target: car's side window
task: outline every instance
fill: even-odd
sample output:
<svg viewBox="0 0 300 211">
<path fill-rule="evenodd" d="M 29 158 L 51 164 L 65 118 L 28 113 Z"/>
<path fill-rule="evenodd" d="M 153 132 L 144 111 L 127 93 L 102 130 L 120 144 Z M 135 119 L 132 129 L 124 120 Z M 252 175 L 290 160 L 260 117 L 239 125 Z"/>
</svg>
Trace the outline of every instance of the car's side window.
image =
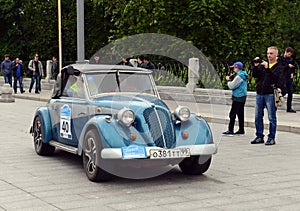
<svg viewBox="0 0 300 211">
<path fill-rule="evenodd" d="M 63 95 L 68 97 L 83 98 L 84 98 L 84 92 L 83 81 L 81 77 L 82 76 L 78 76 L 70 75 L 67 82 L 66 86 L 64 90 Z"/>
</svg>

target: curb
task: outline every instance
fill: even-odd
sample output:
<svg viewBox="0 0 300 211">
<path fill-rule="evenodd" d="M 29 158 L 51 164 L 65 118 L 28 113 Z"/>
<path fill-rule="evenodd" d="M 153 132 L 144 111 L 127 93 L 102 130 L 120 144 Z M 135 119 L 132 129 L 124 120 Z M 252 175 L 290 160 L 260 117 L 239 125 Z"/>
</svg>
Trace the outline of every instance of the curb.
<svg viewBox="0 0 300 211">
<path fill-rule="evenodd" d="M 291 126 L 279 124 L 277 124 L 277 131 L 285 132 L 289 132 L 297 134 L 300 134 L 300 127 Z M 212 123 L 227 124 L 229 123 L 229 119 L 225 119 L 216 117 L 212 117 L 204 116 L 202 114 L 202 116 L 207 122 Z M 255 123 L 253 122 L 248 121 L 244 121 L 244 126 L 246 127 L 255 128 Z M 264 126 L 265 130 L 267 128 L 269 128 L 269 124 L 267 123 L 265 123 Z M 235 125 L 238 126 L 238 122 L 236 120 Z"/>
<path fill-rule="evenodd" d="M 299 134 L 300 134 L 300 126 L 292 126 L 280 124 L 277 124 L 277 131 L 288 132 Z M 32 96 L 16 94 L 14 97 L 17 98 L 21 99 L 38 101 L 43 102 L 47 102 L 51 99 L 49 98 L 45 99 L 47 98 L 40 96 L 35 96 L 37 95 Z M 201 115 L 207 122 L 211 123 L 228 124 L 229 122 L 229 118 L 224 118 L 205 116 L 207 115 Z M 245 126 L 246 127 L 255 128 L 255 123 L 252 121 L 245 120 L 244 124 Z M 270 124 L 266 123 L 264 125 L 265 128 L 268 128 Z M 237 124 L 238 124 L 237 120 L 236 123 Z"/>
<path fill-rule="evenodd" d="M 50 99 L 51 98 L 47 99 L 46 99 L 42 97 L 33 96 L 19 95 L 14 95 L 14 98 L 29 100 L 38 101 L 44 102 L 48 102 Z"/>
</svg>

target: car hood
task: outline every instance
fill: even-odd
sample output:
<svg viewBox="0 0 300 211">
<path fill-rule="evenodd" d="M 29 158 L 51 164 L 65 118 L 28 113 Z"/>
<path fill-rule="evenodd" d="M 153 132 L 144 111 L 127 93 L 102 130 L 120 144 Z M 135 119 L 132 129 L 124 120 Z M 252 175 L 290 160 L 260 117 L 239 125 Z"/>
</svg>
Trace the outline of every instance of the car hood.
<svg viewBox="0 0 300 211">
<path fill-rule="evenodd" d="M 165 147 L 170 148 L 174 146 L 175 142 L 175 135 L 173 126 L 172 121 L 172 115 L 170 111 L 165 103 L 159 99 L 149 95 L 119 94 L 117 93 L 113 95 L 105 96 L 94 99 L 94 103 L 99 106 L 101 111 L 100 114 L 109 115 L 115 116 L 121 109 L 125 108 L 129 108 L 135 113 L 135 117 L 134 128 L 139 131 L 144 140 L 147 145 L 152 146 Z M 115 124 L 115 127 L 121 127 L 120 124 Z M 121 128 L 117 130 L 122 132 Z"/>
</svg>

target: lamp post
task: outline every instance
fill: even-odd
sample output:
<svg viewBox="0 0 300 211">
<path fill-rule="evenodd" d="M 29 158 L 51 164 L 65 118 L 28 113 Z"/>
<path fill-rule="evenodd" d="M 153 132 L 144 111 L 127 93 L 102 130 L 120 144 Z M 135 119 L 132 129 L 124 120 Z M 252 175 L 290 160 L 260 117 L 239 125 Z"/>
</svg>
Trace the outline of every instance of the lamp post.
<svg viewBox="0 0 300 211">
<path fill-rule="evenodd" d="M 59 61 L 58 64 L 59 62 L 59 72 L 61 71 L 62 67 L 62 45 L 61 30 L 61 0 L 58 0 L 58 33 L 59 53 L 58 57 Z"/>
<path fill-rule="evenodd" d="M 77 63 L 84 63 L 84 55 L 85 51 L 84 46 L 84 0 L 77 0 Z M 58 0 L 58 29 L 59 39 L 58 37 L 59 43 L 59 71 L 61 70 L 62 66 L 62 49 L 61 22 L 61 0 Z"/>
<path fill-rule="evenodd" d="M 84 63 L 84 55 L 85 51 L 84 46 L 84 0 L 77 0 L 77 63 Z"/>
</svg>

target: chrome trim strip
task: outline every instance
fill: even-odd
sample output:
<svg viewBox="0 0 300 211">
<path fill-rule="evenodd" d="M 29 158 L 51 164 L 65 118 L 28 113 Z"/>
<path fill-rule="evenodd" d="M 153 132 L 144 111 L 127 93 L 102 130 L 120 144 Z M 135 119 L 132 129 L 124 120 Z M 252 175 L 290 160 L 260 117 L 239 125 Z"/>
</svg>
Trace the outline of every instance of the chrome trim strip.
<svg viewBox="0 0 300 211">
<path fill-rule="evenodd" d="M 142 101 L 143 102 L 144 102 L 148 105 L 154 109 L 156 116 L 158 120 L 159 125 L 161 132 L 165 148 L 167 148 L 166 139 L 165 141 L 165 136 L 162 125 L 161 120 L 157 111 L 156 106 L 156 105 L 142 98 L 138 97 L 134 97 L 134 99 L 137 99 Z"/>
<path fill-rule="evenodd" d="M 78 148 L 77 148 L 63 144 L 59 142 L 55 141 L 53 141 L 53 140 L 49 142 L 50 145 L 62 150 L 65 151 L 75 154 L 78 154 Z"/>
<path fill-rule="evenodd" d="M 158 121 L 162 136 L 164 144 L 164 147 L 167 148 L 166 139 L 165 141 L 165 136 L 162 125 L 161 120 L 157 111 L 156 107 L 154 105 L 153 108 L 157 117 Z"/>
</svg>

